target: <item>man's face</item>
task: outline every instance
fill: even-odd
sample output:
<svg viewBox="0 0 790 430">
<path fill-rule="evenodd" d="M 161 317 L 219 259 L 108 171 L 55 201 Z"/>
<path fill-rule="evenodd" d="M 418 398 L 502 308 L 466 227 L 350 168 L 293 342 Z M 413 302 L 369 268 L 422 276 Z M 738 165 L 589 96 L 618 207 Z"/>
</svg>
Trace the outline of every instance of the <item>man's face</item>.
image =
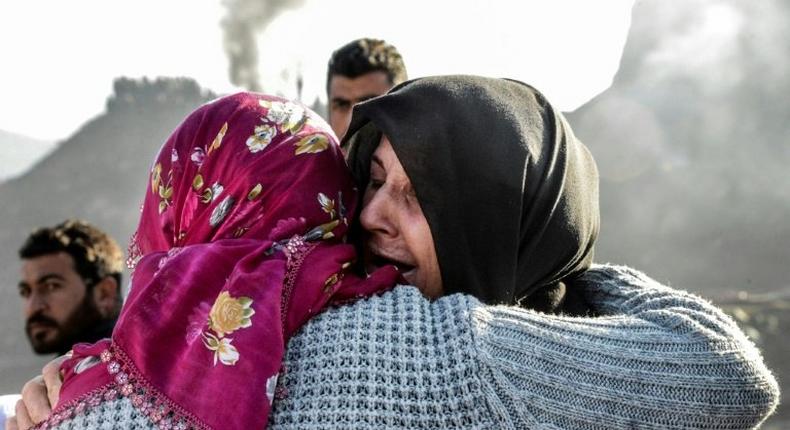
<svg viewBox="0 0 790 430">
<path fill-rule="evenodd" d="M 381 71 L 375 71 L 353 78 L 333 74 L 329 83 L 329 121 L 332 128 L 338 138 L 342 138 L 348 127 L 351 117 L 352 107 L 356 104 L 374 97 L 384 94 L 393 86 L 385 72 Z"/>
<path fill-rule="evenodd" d="M 369 272 L 385 264 L 394 264 L 408 282 L 420 289 L 426 297 L 435 298 L 443 294 L 441 274 L 430 228 L 408 177 L 388 140 L 385 136 L 373 155 L 371 163 L 371 178 L 365 191 L 360 221 L 366 231 L 365 252 L 365 265 Z"/>
<path fill-rule="evenodd" d="M 52 353 L 66 350 L 79 340 L 80 333 L 91 328 L 102 319 L 92 299 L 87 293 L 86 285 L 75 269 L 73 258 L 64 251 L 23 260 L 22 279 L 19 284 L 19 293 L 23 300 L 24 315 L 26 319 L 26 331 L 34 350 L 40 354 Z"/>
</svg>

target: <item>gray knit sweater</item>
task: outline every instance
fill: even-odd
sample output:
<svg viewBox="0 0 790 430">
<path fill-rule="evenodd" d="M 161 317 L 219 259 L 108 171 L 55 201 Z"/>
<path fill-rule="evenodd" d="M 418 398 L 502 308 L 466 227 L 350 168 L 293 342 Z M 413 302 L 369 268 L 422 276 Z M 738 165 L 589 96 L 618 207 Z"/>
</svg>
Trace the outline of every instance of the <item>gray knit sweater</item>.
<svg viewBox="0 0 790 430">
<path fill-rule="evenodd" d="M 270 419 L 270 429 L 668 429 L 743 429 L 757 427 L 775 408 L 779 396 L 777 384 L 757 350 L 727 315 L 698 297 L 662 286 L 639 272 L 623 267 L 597 266 L 582 278 L 588 286 L 588 299 L 600 317 L 586 318 L 555 316 L 506 306 L 485 306 L 471 296 L 456 294 L 429 303 L 414 287 L 401 286 L 388 293 L 347 306 L 329 310 L 309 322 L 289 343 L 279 390 Z M 124 398 L 101 404 L 55 428 L 144 429 L 156 428 Z"/>
</svg>

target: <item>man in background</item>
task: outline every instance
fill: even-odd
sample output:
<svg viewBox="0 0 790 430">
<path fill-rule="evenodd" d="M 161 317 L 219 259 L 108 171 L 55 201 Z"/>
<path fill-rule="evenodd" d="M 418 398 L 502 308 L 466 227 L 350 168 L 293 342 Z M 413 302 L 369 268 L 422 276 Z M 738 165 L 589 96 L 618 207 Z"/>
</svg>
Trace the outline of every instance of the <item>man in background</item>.
<svg viewBox="0 0 790 430">
<path fill-rule="evenodd" d="M 22 261 L 21 280 L 18 285 L 19 294 L 23 301 L 23 310 L 26 321 L 25 330 L 35 352 L 39 354 L 63 354 L 71 349 L 73 344 L 81 342 L 93 342 L 110 336 L 122 304 L 121 286 L 121 273 L 123 261 L 122 251 L 112 238 L 97 228 L 83 221 L 68 220 L 53 227 L 46 227 L 34 230 L 18 252 Z"/>
<path fill-rule="evenodd" d="M 350 121 L 352 108 L 355 104 L 383 94 L 396 85 L 407 80 L 407 72 L 402 57 L 396 48 L 383 40 L 367 38 L 361 38 L 353 41 L 334 51 L 328 63 L 327 78 L 328 112 L 329 123 L 338 138 L 342 138 L 346 131 Z"/>
</svg>

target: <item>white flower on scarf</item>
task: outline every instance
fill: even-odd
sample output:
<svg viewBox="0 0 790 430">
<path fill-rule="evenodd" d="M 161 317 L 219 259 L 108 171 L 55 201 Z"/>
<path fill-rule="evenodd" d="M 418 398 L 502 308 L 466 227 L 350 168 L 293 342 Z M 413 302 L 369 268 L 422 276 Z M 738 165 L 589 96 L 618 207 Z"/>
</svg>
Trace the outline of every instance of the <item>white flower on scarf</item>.
<svg viewBox="0 0 790 430">
<path fill-rule="evenodd" d="M 198 166 L 198 167 L 201 166 L 204 160 L 205 156 L 205 152 L 202 148 L 198 147 L 194 147 L 190 158 L 192 162 Z"/>
<path fill-rule="evenodd" d="M 224 190 L 224 188 L 220 183 L 216 182 L 212 185 L 211 189 L 212 191 L 212 201 L 216 200 L 219 196 Z"/>
<path fill-rule="evenodd" d="M 89 356 L 82 360 L 75 366 L 74 371 L 75 374 L 80 374 L 96 365 L 102 363 L 98 356 Z M 271 404 L 271 399 L 270 402 Z"/>
<path fill-rule="evenodd" d="M 273 402 L 274 398 L 278 379 L 278 374 L 275 374 L 267 379 L 266 386 L 266 394 L 270 404 L 270 406 Z"/>
<path fill-rule="evenodd" d="M 254 134 L 247 139 L 246 144 L 251 153 L 256 153 L 266 148 L 271 142 L 277 134 L 276 127 L 266 124 L 262 124 L 255 127 Z"/>
<path fill-rule="evenodd" d="M 217 199 L 224 190 L 224 187 L 220 183 L 216 182 L 212 186 L 205 189 L 201 195 L 201 202 L 208 204 L 208 203 L 212 202 Z M 193 181 L 193 188 L 197 191 L 202 186 L 203 182 L 202 174 L 201 176 L 199 173 Z"/>
<path fill-rule="evenodd" d="M 281 130 L 293 134 L 298 133 L 307 121 L 307 117 L 303 108 L 293 103 L 263 100 L 260 100 L 259 103 L 262 107 L 267 109 L 266 119 L 271 122 L 279 125 Z"/>
<path fill-rule="evenodd" d="M 161 258 L 158 263 L 158 270 L 160 270 L 173 258 L 183 251 L 183 247 L 174 246 L 167 251 L 166 255 Z"/>
<path fill-rule="evenodd" d="M 216 367 L 218 359 L 222 364 L 231 366 L 236 364 L 239 358 L 239 354 L 235 347 L 231 343 L 232 339 L 226 337 L 221 339 L 209 333 L 204 333 L 204 344 L 209 350 L 214 351 L 214 357 L 213 362 Z"/>
<path fill-rule="evenodd" d="M 235 202 L 231 196 L 228 196 L 218 204 L 214 209 L 212 213 L 210 218 L 209 223 L 212 227 L 217 227 L 225 218 L 230 209 Z"/>
</svg>

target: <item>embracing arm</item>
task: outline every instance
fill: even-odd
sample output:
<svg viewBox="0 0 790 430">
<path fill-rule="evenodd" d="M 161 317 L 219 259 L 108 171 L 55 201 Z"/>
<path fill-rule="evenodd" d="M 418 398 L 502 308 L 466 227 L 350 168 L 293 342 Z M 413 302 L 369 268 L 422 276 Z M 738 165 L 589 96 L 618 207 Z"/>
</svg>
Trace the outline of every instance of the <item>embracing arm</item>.
<svg viewBox="0 0 790 430">
<path fill-rule="evenodd" d="M 775 409 L 779 394 L 777 384 L 758 351 L 731 319 L 703 299 L 661 285 L 639 272 L 624 267 L 596 266 L 580 279 L 589 300 L 600 317 L 588 318 L 554 316 L 503 306 L 477 306 L 471 314 L 482 366 L 490 370 L 494 402 L 512 403 L 523 405 L 523 415 L 513 418 L 526 423 L 567 428 L 692 428 L 741 429 L 756 427 Z"/>
<path fill-rule="evenodd" d="M 414 287 L 399 287 L 385 294 L 325 312 L 306 325 L 290 342 L 279 383 L 283 396 L 276 399 L 270 421 L 271 429 L 351 427 L 362 428 L 427 428 L 502 429 L 525 428 L 572 429 L 753 428 L 774 410 L 779 397 L 776 381 L 764 365 L 761 356 L 730 318 L 700 298 L 664 287 L 640 273 L 626 268 L 597 266 L 582 278 L 587 294 L 600 317 L 584 318 L 547 315 L 512 307 L 486 306 L 470 296 L 455 294 L 430 303 Z M 38 388 L 38 397 L 46 401 L 46 394 Z M 104 408 L 114 414 L 118 404 Z"/>
</svg>

